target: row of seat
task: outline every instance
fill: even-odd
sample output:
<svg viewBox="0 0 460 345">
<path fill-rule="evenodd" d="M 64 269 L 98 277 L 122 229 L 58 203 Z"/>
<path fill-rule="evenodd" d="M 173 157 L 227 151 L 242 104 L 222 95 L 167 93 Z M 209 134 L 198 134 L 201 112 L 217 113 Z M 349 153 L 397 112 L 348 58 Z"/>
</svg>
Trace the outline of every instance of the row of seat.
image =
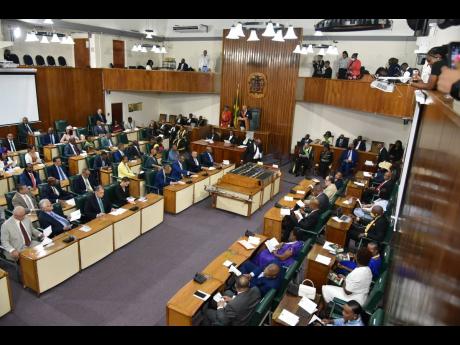
<svg viewBox="0 0 460 345">
<path fill-rule="evenodd" d="M 56 61 L 54 57 L 50 55 L 46 57 L 46 63 L 44 58 L 42 55 L 36 55 L 35 58 L 35 65 L 40 66 L 46 66 L 47 62 L 48 66 L 56 66 Z M 29 66 L 33 66 L 34 64 L 33 58 L 30 55 L 26 54 L 23 57 L 23 59 L 24 65 Z M 8 58 L 11 61 L 17 64 L 21 64 L 20 63 L 19 57 L 15 54 L 10 54 Z M 66 60 L 63 56 L 59 56 L 57 60 L 58 60 L 59 67 L 60 66 L 67 66 L 67 64 Z"/>
</svg>

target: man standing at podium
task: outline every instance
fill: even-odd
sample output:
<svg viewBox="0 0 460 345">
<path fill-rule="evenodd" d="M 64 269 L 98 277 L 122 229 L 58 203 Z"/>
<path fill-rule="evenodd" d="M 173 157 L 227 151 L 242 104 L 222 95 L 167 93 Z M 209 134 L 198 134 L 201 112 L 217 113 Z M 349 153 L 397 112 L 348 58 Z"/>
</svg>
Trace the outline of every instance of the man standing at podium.
<svg viewBox="0 0 460 345">
<path fill-rule="evenodd" d="M 29 122 L 27 117 L 23 117 L 22 122 L 22 123 L 18 125 L 18 133 L 19 141 L 23 143 L 27 143 L 27 138 L 28 134 L 32 134 L 33 136 L 34 130 L 29 123 Z"/>
<path fill-rule="evenodd" d="M 199 63 L 199 71 L 204 72 L 211 72 L 211 60 L 209 55 L 207 55 L 207 50 L 204 50 L 202 55 L 200 56 Z"/>
<path fill-rule="evenodd" d="M 250 128 L 250 120 L 252 119 L 252 115 L 248 110 L 246 105 L 243 105 L 238 117 L 238 119 L 241 131 L 242 130 L 249 130 Z"/>
</svg>

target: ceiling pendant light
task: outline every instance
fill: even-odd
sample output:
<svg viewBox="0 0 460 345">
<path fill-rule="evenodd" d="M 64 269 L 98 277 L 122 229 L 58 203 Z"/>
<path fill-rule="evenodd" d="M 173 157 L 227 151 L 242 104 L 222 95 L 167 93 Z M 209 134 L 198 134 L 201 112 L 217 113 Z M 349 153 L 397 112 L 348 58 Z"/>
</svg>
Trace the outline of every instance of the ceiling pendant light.
<svg viewBox="0 0 460 345">
<path fill-rule="evenodd" d="M 301 48 L 299 44 L 298 44 L 294 50 L 293 53 L 300 54 L 301 52 Z"/>
<path fill-rule="evenodd" d="M 333 46 L 328 46 L 326 53 L 328 55 L 333 55 L 333 50 L 334 52 Z"/>
<path fill-rule="evenodd" d="M 13 34 L 15 38 L 17 38 L 21 37 L 21 31 L 20 27 L 17 27 L 13 30 Z"/>
<path fill-rule="evenodd" d="M 300 54 L 304 55 L 308 55 L 309 52 L 306 46 L 304 46 L 306 45 L 302 46 L 300 53 Z"/>
<path fill-rule="evenodd" d="M 166 54 L 167 52 L 165 47 L 163 45 L 160 50 L 161 55 L 162 54 Z"/>
<path fill-rule="evenodd" d="M 323 33 L 320 31 L 315 31 L 314 36 L 323 36 Z"/>
<path fill-rule="evenodd" d="M 131 50 L 133 52 L 138 52 L 138 45 L 136 44 L 134 44 Z"/>
<path fill-rule="evenodd" d="M 286 35 L 285 34 L 284 39 L 297 39 L 297 36 L 295 34 L 294 29 L 292 25 L 291 24 L 288 28 Z"/>
<path fill-rule="evenodd" d="M 320 55 L 324 56 L 325 54 L 324 48 L 321 48 L 318 54 L 319 55 Z"/>
<path fill-rule="evenodd" d="M 245 36 L 242 25 L 240 22 L 238 22 L 235 28 L 235 34 L 239 37 L 245 37 Z"/>
<path fill-rule="evenodd" d="M 55 33 L 54 33 L 51 40 L 52 43 L 60 43 L 60 40 L 57 34 Z"/>
<path fill-rule="evenodd" d="M 68 44 L 68 36 L 64 36 L 66 37 L 63 37 L 60 43 L 63 44 Z"/>
<path fill-rule="evenodd" d="M 39 42 L 42 43 L 49 44 L 49 42 L 46 36 L 42 36 L 42 40 Z"/>
<path fill-rule="evenodd" d="M 39 41 L 38 37 L 37 37 L 35 32 L 32 31 L 32 32 L 28 34 L 29 38 L 27 39 L 26 37 L 26 41 L 29 42 L 37 42 Z"/>
<path fill-rule="evenodd" d="M 72 37 L 71 36 L 67 36 L 67 39 L 66 44 L 73 45 L 74 45 L 74 41 Z"/>
<path fill-rule="evenodd" d="M 157 52 L 157 48 L 156 45 L 153 45 L 151 50 L 149 51 L 156 53 Z"/>
<path fill-rule="evenodd" d="M 51 20 L 53 19 L 45 19 L 43 23 L 46 24 L 52 25 L 55 23 Z"/>
<path fill-rule="evenodd" d="M 273 39 L 271 40 L 279 42 L 284 42 L 283 33 L 282 35 L 282 31 L 280 28 L 276 33 Z"/>
<path fill-rule="evenodd" d="M 147 53 L 147 51 L 146 47 L 142 46 L 140 52 L 145 53 Z"/>
<path fill-rule="evenodd" d="M 151 32 L 147 32 L 146 37 L 148 39 L 152 39 L 153 37 Z"/>
<path fill-rule="evenodd" d="M 267 24 L 266 28 L 262 36 L 267 37 L 274 37 L 276 34 L 274 30 L 273 24 L 270 20 Z"/>
<path fill-rule="evenodd" d="M 333 46 L 333 51 L 331 55 L 339 55 L 338 48 L 335 46 Z"/>
<path fill-rule="evenodd" d="M 256 30 L 251 30 L 250 36 L 249 37 L 247 41 L 259 41 L 259 39 L 257 35 Z"/>
<path fill-rule="evenodd" d="M 310 44 L 307 49 L 307 53 L 314 53 L 314 51 L 312 45 Z"/>
<path fill-rule="evenodd" d="M 236 32 L 236 28 L 235 25 L 232 25 L 228 34 L 226 37 L 228 39 L 239 39 L 239 37 Z"/>
</svg>

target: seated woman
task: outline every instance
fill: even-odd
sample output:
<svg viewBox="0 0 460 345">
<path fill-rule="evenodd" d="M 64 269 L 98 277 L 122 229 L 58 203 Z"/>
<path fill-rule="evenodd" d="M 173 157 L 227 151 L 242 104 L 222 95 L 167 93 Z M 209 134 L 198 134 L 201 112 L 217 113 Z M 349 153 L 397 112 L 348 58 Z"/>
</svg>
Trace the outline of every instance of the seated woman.
<svg viewBox="0 0 460 345">
<path fill-rule="evenodd" d="M 275 263 L 282 267 L 287 267 L 294 263 L 296 257 L 303 247 L 304 242 L 298 239 L 299 237 L 298 232 L 294 229 L 291 233 L 290 238 L 291 242 L 284 243 L 282 242 L 277 246 L 275 251 L 271 252 L 267 249 L 264 250 L 258 254 L 256 256 L 253 260 L 253 263 L 263 270 L 268 265 L 271 263 Z"/>
<path fill-rule="evenodd" d="M 1 154 L 0 166 L 0 170 L 5 170 L 14 168 L 16 166 L 17 162 L 7 155 L 7 151 L 3 151 Z"/>
<path fill-rule="evenodd" d="M 114 122 L 112 126 L 112 133 L 118 133 L 123 131 L 123 129 L 121 125 L 119 124 L 117 120 L 114 120 Z"/>
<path fill-rule="evenodd" d="M 368 265 L 371 270 L 372 274 L 374 280 L 378 278 L 380 274 L 380 272 L 382 261 L 379 251 L 378 243 L 374 242 L 369 242 L 367 248 L 372 256 L 370 260 Z M 335 272 L 344 276 L 348 275 L 351 272 L 355 269 L 358 265 L 354 259 L 353 254 L 349 252 L 350 260 L 343 260 L 338 263 Z"/>
<path fill-rule="evenodd" d="M 68 143 L 69 141 L 72 137 L 76 139 L 74 140 L 78 140 L 78 137 L 76 136 L 72 126 L 70 125 L 66 127 L 66 131 L 61 138 L 60 143 Z"/>
<path fill-rule="evenodd" d="M 82 150 L 89 151 L 91 151 L 95 149 L 95 146 L 93 142 L 86 140 L 86 138 L 82 133 L 80 136 L 80 139 Z"/>
<path fill-rule="evenodd" d="M 40 153 L 36 152 L 35 147 L 34 145 L 28 145 L 27 148 L 27 152 L 25 155 L 25 160 L 26 164 L 38 164 L 42 163 L 42 161 L 39 156 L 39 154 Z"/>
<path fill-rule="evenodd" d="M 129 162 L 128 156 L 126 155 L 125 154 L 122 158 L 122 161 L 119 163 L 118 168 L 118 177 L 121 178 L 126 177 L 131 178 L 136 177 L 136 175 L 131 169 L 128 164 Z"/>
<path fill-rule="evenodd" d="M 328 285 L 322 285 L 322 296 L 324 303 L 329 304 L 335 297 L 345 301 L 355 300 L 362 305 L 364 304 L 367 298 L 372 280 L 372 272 L 369 267 L 369 263 L 372 255 L 366 247 L 360 249 L 357 254 L 356 259 L 357 267 L 350 273 L 346 277 L 342 286 Z"/>
<path fill-rule="evenodd" d="M 324 319 L 321 321 L 325 324 L 329 324 L 335 326 L 365 326 L 361 318 L 361 313 L 362 315 L 363 310 L 361 306 L 358 302 L 354 300 L 349 300 L 344 306 L 342 313 L 343 318 L 333 319 Z"/>
<path fill-rule="evenodd" d="M 158 137 L 156 140 L 156 145 L 155 143 L 154 147 L 157 151 L 158 153 L 162 153 L 164 150 L 163 141 L 162 137 Z"/>
</svg>

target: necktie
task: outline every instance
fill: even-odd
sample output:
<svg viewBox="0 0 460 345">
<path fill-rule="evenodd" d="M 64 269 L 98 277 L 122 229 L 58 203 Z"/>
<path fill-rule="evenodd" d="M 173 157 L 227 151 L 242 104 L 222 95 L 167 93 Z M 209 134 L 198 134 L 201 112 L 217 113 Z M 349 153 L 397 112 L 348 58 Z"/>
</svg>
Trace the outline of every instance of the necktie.
<svg viewBox="0 0 460 345">
<path fill-rule="evenodd" d="M 29 172 L 29 174 L 32 184 L 32 186 L 35 190 L 36 186 L 36 180 L 33 173 Z"/>
<path fill-rule="evenodd" d="M 28 125 L 30 124 L 26 124 L 27 128 L 29 133 L 33 133 L 33 132 L 30 126 Z"/>
<path fill-rule="evenodd" d="M 166 184 L 166 176 L 164 170 L 163 170 L 164 184 Z"/>
<path fill-rule="evenodd" d="M 10 146 L 12 151 L 15 152 L 16 152 L 16 149 L 13 141 L 11 139 L 10 141 Z"/>
<path fill-rule="evenodd" d="M 83 177 L 87 192 L 88 191 L 93 191 L 93 190 L 87 178 Z"/>
<path fill-rule="evenodd" d="M 25 200 L 26 204 L 31 212 L 34 208 L 34 206 L 32 201 L 28 195 L 23 195 L 23 196 Z"/>
<path fill-rule="evenodd" d="M 19 222 L 20 228 L 21 231 L 24 239 L 25 244 L 28 248 L 30 246 L 31 242 L 30 238 L 22 223 L 23 222 Z"/>
<path fill-rule="evenodd" d="M 378 191 L 380 191 L 381 187 L 387 182 L 386 180 L 382 182 L 377 188 Z"/>
<path fill-rule="evenodd" d="M 54 135 L 52 133 L 50 136 L 50 141 L 52 144 L 56 144 L 55 143 Z"/>
<path fill-rule="evenodd" d="M 67 177 L 64 172 L 60 166 L 57 167 L 57 168 L 59 176 L 59 179 L 62 180 L 67 180 Z"/>
<path fill-rule="evenodd" d="M 76 155 L 76 153 L 77 155 L 76 150 L 72 144 L 70 144 L 71 147 L 74 154 Z"/>
<path fill-rule="evenodd" d="M 208 153 L 210 160 L 211 163 L 213 163 L 213 159 L 210 153 Z"/>
<path fill-rule="evenodd" d="M 101 199 L 99 198 L 97 198 L 97 199 L 99 206 L 99 207 L 101 211 L 101 213 L 105 213 L 104 207 Z"/>
<path fill-rule="evenodd" d="M 352 160 L 352 152 L 350 149 L 348 156 L 348 160 Z"/>
<path fill-rule="evenodd" d="M 194 161 L 197 166 L 199 165 L 198 161 L 195 157 L 194 160 Z"/>
<path fill-rule="evenodd" d="M 51 217 L 60 222 L 64 227 L 70 225 L 70 223 L 64 218 L 60 216 L 52 211 L 48 213 Z"/>
<path fill-rule="evenodd" d="M 366 227 L 364 232 L 365 234 L 366 237 L 368 233 L 368 232 L 371 227 L 376 221 L 379 218 L 376 218 L 370 222 Z"/>
<path fill-rule="evenodd" d="M 58 188 L 56 188 L 53 186 L 51 187 L 55 195 L 57 195 L 59 197 L 60 194 L 59 193 L 57 189 Z"/>
</svg>

